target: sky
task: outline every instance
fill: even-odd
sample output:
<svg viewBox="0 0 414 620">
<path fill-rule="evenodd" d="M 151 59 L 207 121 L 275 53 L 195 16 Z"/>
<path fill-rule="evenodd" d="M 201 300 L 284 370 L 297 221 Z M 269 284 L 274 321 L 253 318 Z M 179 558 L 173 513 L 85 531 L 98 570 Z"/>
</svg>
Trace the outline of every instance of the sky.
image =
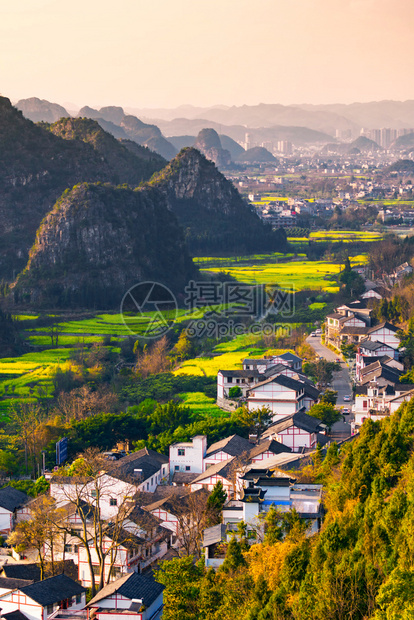
<svg viewBox="0 0 414 620">
<path fill-rule="evenodd" d="M 411 73 L 414 54 L 414 0 L 110 0 L 0 0 L 0 93 L 13 101 L 34 96 L 57 103 L 96 107 L 111 105 L 140 108 L 175 107 L 184 104 L 200 106 L 270 103 L 352 103 L 387 99 L 400 100 L 414 99 L 414 80 Z"/>
</svg>

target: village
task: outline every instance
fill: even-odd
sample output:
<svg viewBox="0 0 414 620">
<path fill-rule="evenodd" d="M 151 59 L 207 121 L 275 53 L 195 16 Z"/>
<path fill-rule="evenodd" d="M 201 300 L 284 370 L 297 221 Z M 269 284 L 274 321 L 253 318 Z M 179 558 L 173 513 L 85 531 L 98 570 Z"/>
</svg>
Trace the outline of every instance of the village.
<svg viewBox="0 0 414 620">
<path fill-rule="evenodd" d="M 171 443 L 168 456 L 146 448 L 128 454 L 115 447 L 110 453 L 87 452 L 62 473 L 45 473 L 51 486 L 48 494 L 32 498 L 9 485 L 0 489 L 0 531 L 9 544 L 0 554 L 0 615 L 8 620 L 84 619 L 94 617 L 110 620 L 127 615 L 130 620 L 154 620 L 162 615 L 163 587 L 153 576 L 159 561 L 190 554 L 203 560 L 206 567 L 216 569 L 224 563 L 228 542 L 242 533 L 251 544 L 263 540 L 268 512 L 276 509 L 278 515 L 293 514 L 305 524 L 308 537 L 319 531 L 323 520 L 322 485 L 303 481 L 302 471 L 316 455 L 354 439 L 367 419 L 378 420 L 391 415 L 414 395 L 414 385 L 399 382 L 404 371 L 399 328 L 388 321 L 374 323 L 370 299 L 382 300 L 388 282 L 374 283 L 366 279 L 366 290 L 359 299 L 339 305 L 307 339 L 317 357 L 334 363 L 333 381 L 314 381 L 304 373 L 304 360 L 292 351 L 256 359 L 244 358 L 242 368 L 220 369 L 217 375 L 217 405 L 228 412 L 242 406 L 257 422 L 248 439 L 235 434 L 209 445 L 205 434 L 194 436 L 191 441 Z M 312 407 L 323 401 L 326 394 L 334 394 L 339 421 L 330 426 L 311 414 Z M 394 284 L 413 270 L 406 262 L 388 276 Z M 48 566 L 61 565 L 61 572 L 47 576 Z M 355 356 L 344 354 L 353 348 Z"/>
</svg>

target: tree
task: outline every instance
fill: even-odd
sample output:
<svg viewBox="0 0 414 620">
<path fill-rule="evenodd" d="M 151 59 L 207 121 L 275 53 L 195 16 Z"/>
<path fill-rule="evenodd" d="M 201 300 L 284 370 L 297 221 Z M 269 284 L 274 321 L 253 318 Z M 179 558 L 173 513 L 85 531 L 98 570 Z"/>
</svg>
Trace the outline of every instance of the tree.
<svg viewBox="0 0 414 620">
<path fill-rule="evenodd" d="M 311 408 L 308 412 L 308 415 L 320 419 L 328 428 L 330 432 L 333 425 L 342 418 L 341 414 L 332 404 L 328 403 L 321 402 L 314 405 Z"/>
<path fill-rule="evenodd" d="M 197 558 L 200 558 L 202 540 L 204 529 L 210 526 L 212 520 L 217 519 L 217 514 L 216 509 L 208 504 L 208 494 L 205 489 L 201 489 L 183 496 L 173 496 L 169 503 L 169 508 L 177 520 L 177 538 L 179 542 L 179 554 L 183 553 L 188 556 L 192 555 Z"/>
<path fill-rule="evenodd" d="M 8 539 L 8 544 L 21 550 L 24 550 L 33 548 L 37 551 L 41 574 L 41 581 L 45 575 L 45 562 L 47 555 L 51 559 L 53 575 L 54 574 L 55 554 L 54 552 L 57 541 L 61 538 L 61 533 L 54 523 L 57 516 L 54 500 L 46 495 L 41 495 L 31 505 L 31 518 L 25 521 L 18 523 Z"/>
<path fill-rule="evenodd" d="M 204 567 L 202 561 L 195 563 L 193 556 L 187 556 L 180 558 L 162 562 L 159 569 L 155 574 L 156 580 L 165 586 L 164 595 L 163 620 L 199 620 L 199 599 L 200 587 L 204 571 Z"/>
<path fill-rule="evenodd" d="M 326 390 L 320 397 L 319 402 L 322 403 L 330 404 L 335 407 L 337 400 L 338 392 L 333 390 Z"/>
<path fill-rule="evenodd" d="M 220 523 L 222 519 L 221 514 L 224 505 L 227 499 L 227 494 L 223 487 L 221 480 L 219 480 L 215 485 L 211 493 L 208 498 L 207 503 L 207 508 L 210 513 L 210 525 L 214 525 Z"/>
<path fill-rule="evenodd" d="M 133 482 L 124 484 L 120 492 L 117 479 L 110 476 L 112 468 L 116 469 L 116 465 L 106 460 L 98 450 L 89 448 L 81 455 L 67 472 L 67 485 L 62 481 L 59 500 L 65 502 L 65 506 L 59 510 L 53 519 L 53 524 L 62 534 L 78 540 L 85 549 L 92 584 L 91 589 L 93 595 L 105 585 L 105 574 L 109 564 L 110 569 L 116 558 L 117 552 L 120 546 L 133 539 L 133 533 L 124 529 L 123 524 L 135 506 L 137 487 Z M 104 513 L 104 505 L 110 505 L 110 500 L 114 496 L 117 500 L 117 509 L 110 516 Z M 96 554 L 99 567 L 99 575 L 98 586 L 96 586 L 93 566 L 92 547 Z M 70 519 L 74 509 L 81 523 L 81 530 L 74 531 Z M 109 569 L 107 580 L 111 577 Z"/>
<path fill-rule="evenodd" d="M 238 398 L 242 396 L 242 392 L 240 387 L 238 386 L 234 386 L 230 388 L 229 393 L 229 398 Z"/>
</svg>

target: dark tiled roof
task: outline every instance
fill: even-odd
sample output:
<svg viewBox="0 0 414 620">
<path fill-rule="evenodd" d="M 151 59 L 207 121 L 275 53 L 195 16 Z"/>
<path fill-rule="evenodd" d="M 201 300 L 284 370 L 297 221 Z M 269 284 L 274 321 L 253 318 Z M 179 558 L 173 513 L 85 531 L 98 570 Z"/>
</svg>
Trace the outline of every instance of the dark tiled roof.
<svg viewBox="0 0 414 620">
<path fill-rule="evenodd" d="M 16 611 L 9 612 L 1 615 L 2 618 L 8 620 L 27 620 L 27 617 L 19 610 L 14 610 Z"/>
<path fill-rule="evenodd" d="M 209 457 L 218 452 L 222 451 L 231 456 L 239 456 L 244 453 L 250 451 L 252 444 L 246 439 L 235 434 L 211 445 L 207 450 L 206 457 Z"/>
<path fill-rule="evenodd" d="M 288 388 L 293 389 L 296 391 L 304 391 L 305 387 L 305 384 L 290 377 L 283 375 L 279 375 L 275 377 L 271 377 L 251 387 L 249 391 L 253 391 L 259 387 L 268 383 L 273 382 Z"/>
<path fill-rule="evenodd" d="M 51 604 L 58 603 L 63 600 L 77 595 L 86 592 L 86 589 L 78 583 L 70 578 L 66 574 L 61 574 L 23 587 L 19 589 L 23 593 L 44 607 Z"/>
<path fill-rule="evenodd" d="M 260 373 L 256 370 L 254 369 L 250 370 L 246 370 L 242 369 L 238 370 L 234 370 L 219 370 L 220 373 L 225 377 L 237 377 L 248 378 L 259 377 Z"/>
<path fill-rule="evenodd" d="M 301 358 L 290 352 L 287 352 L 280 355 L 274 357 L 276 357 L 282 359 L 295 362 L 302 362 L 302 358 Z"/>
<path fill-rule="evenodd" d="M 232 463 L 235 457 L 230 457 L 228 460 L 220 462 L 210 467 L 204 472 L 200 474 L 194 479 L 193 483 L 203 483 L 202 481 L 209 477 L 213 475 L 221 475 L 224 479 L 231 472 L 232 468 Z"/>
<path fill-rule="evenodd" d="M 265 432 L 262 436 L 268 436 L 274 433 L 278 433 L 294 425 L 299 428 L 308 432 L 313 433 L 317 431 L 322 423 L 322 421 L 307 414 L 306 413 L 296 412 L 272 424 Z"/>
<path fill-rule="evenodd" d="M 393 348 L 384 343 L 376 341 L 366 340 L 368 341 L 361 342 L 359 346 L 364 349 L 372 351 L 376 351 L 385 346 L 386 347 Z"/>
<path fill-rule="evenodd" d="M 25 504 L 31 500 L 25 493 L 18 490 L 10 486 L 0 489 L 0 507 L 4 508 L 9 511 L 12 512 L 19 507 Z"/>
<path fill-rule="evenodd" d="M 273 439 L 267 439 L 262 441 L 258 444 L 252 448 L 249 454 L 249 458 L 251 459 L 265 452 L 269 451 L 273 453 L 273 454 L 277 454 L 285 452 L 292 452 L 291 448 L 282 444 Z"/>
<path fill-rule="evenodd" d="M 28 580 L 36 582 L 40 580 L 41 576 L 40 568 L 37 564 L 21 563 L 7 563 L 3 565 L 3 573 L 7 578 Z"/>
<path fill-rule="evenodd" d="M 164 589 L 163 585 L 159 583 L 152 577 L 133 572 L 126 575 L 104 587 L 88 604 L 87 607 L 97 606 L 96 604 L 100 601 L 116 593 L 130 600 L 140 600 L 148 609 L 162 593 Z"/>
<path fill-rule="evenodd" d="M 132 483 L 136 481 L 138 484 L 143 481 L 148 479 L 159 471 L 162 465 L 168 463 L 168 458 L 152 450 L 146 448 L 130 454 L 118 460 L 112 469 L 108 473 L 112 476 Z M 134 470 L 141 469 L 142 471 L 142 477 L 138 479 Z"/>
<path fill-rule="evenodd" d="M 344 315 L 340 313 L 331 313 L 326 316 L 327 319 L 331 318 L 334 319 L 340 319 L 344 318 Z"/>
<path fill-rule="evenodd" d="M 385 328 L 396 333 L 400 329 L 388 322 L 383 322 L 379 324 L 370 328 L 369 332 L 372 333 L 380 329 Z"/>
<path fill-rule="evenodd" d="M 348 334 L 353 335 L 364 335 L 368 334 L 368 328 L 366 327 L 350 326 L 346 326 L 341 329 L 341 334 L 348 335 Z"/>
<path fill-rule="evenodd" d="M 24 586 L 32 584 L 35 581 L 31 580 L 21 579 L 14 578 L 0 577 L 0 589 L 4 589 L 8 588 L 11 590 L 23 587 Z"/>
<path fill-rule="evenodd" d="M 198 473 L 192 472 L 184 472 L 176 471 L 178 472 L 174 472 L 172 479 L 172 483 L 178 485 L 186 485 L 191 483 L 198 475 Z"/>
</svg>

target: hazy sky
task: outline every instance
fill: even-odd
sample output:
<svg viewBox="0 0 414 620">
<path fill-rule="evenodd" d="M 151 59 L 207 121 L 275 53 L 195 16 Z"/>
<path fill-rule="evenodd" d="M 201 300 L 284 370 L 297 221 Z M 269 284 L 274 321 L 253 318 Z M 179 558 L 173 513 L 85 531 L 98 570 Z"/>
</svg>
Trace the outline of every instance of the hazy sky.
<svg viewBox="0 0 414 620">
<path fill-rule="evenodd" d="M 80 106 L 120 105 L 134 107 L 172 107 L 186 103 L 205 106 L 217 104 L 235 105 L 264 103 L 330 103 L 392 99 L 399 100 L 414 99 L 414 81 L 412 73 L 414 53 L 414 0 L 110 0 L 0 0 L 0 92 L 13 100 L 35 96 L 59 103 L 74 102 Z"/>
</svg>

